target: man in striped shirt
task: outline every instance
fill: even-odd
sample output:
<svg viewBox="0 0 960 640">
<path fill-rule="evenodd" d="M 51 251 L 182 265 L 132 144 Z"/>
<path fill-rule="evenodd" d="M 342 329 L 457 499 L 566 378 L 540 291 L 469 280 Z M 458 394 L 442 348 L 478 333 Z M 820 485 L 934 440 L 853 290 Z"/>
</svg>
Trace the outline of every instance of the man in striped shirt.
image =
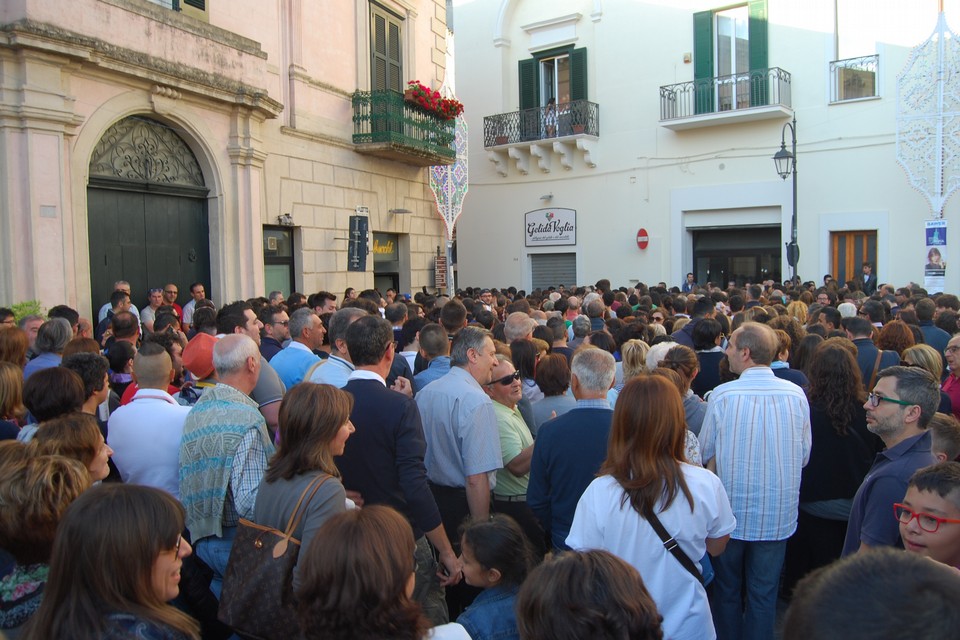
<svg viewBox="0 0 960 640">
<path fill-rule="evenodd" d="M 778 586 L 787 540 L 796 529 L 801 469 L 808 461 L 811 445 L 811 432 L 808 402 L 801 387 L 774 376 L 770 366 L 778 347 L 776 333 L 766 325 L 749 321 L 732 333 L 726 352 L 731 372 L 740 375 L 738 380 L 718 386 L 711 396 L 700 435 L 702 456 L 707 466 L 718 474 L 730 498 L 737 525 L 724 554 L 714 559 L 716 576 L 711 604 L 719 640 L 746 638 L 773 638 Z M 745 579 L 746 601 L 741 597 Z"/>
</svg>

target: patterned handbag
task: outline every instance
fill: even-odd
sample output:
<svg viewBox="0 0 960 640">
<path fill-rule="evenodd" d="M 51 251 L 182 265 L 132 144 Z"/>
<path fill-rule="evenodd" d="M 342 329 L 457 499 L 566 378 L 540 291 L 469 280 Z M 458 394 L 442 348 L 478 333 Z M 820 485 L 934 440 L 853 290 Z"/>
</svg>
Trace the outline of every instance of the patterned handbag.
<svg viewBox="0 0 960 640">
<path fill-rule="evenodd" d="M 310 482 L 301 495 L 284 531 L 260 525 L 241 518 L 232 547 L 224 579 L 218 617 L 241 637 L 248 640 L 283 640 L 296 637 L 300 634 L 292 585 L 293 571 L 299 555 L 300 541 L 292 537 L 309 503 L 320 487 L 330 476 L 323 473 Z"/>
</svg>

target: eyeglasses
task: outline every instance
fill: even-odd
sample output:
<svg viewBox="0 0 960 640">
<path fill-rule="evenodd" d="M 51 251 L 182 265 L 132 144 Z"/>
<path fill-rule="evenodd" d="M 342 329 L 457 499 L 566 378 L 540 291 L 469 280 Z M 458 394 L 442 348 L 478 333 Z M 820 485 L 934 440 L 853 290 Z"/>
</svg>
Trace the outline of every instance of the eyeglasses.
<svg viewBox="0 0 960 640">
<path fill-rule="evenodd" d="M 520 371 L 514 371 L 514 372 L 503 377 L 495 380 L 491 381 L 490 385 L 498 384 L 505 386 L 509 385 L 516 380 L 520 380 L 521 376 Z"/>
<path fill-rule="evenodd" d="M 181 546 L 182 540 L 182 535 L 178 535 L 178 536 L 174 549 L 175 553 L 175 557 L 179 557 L 179 553 Z"/>
<path fill-rule="evenodd" d="M 944 353 L 954 353 L 959 350 L 960 350 L 960 346 L 948 346 L 944 351 Z"/>
<path fill-rule="evenodd" d="M 164 293 L 173 295 L 177 295 L 179 292 L 176 290 L 165 290 Z"/>
<path fill-rule="evenodd" d="M 902 504 L 898 503 L 893 505 L 895 518 L 902 524 L 908 524 L 916 517 L 918 524 L 922 530 L 931 533 L 936 533 L 942 523 L 960 523 L 960 519 L 953 519 L 945 518 L 922 512 L 917 512 Z"/>
<path fill-rule="evenodd" d="M 664 317 L 660 316 L 653 316 L 653 321 L 659 323 L 664 321 Z"/>
<path fill-rule="evenodd" d="M 888 402 L 904 406 L 914 406 L 916 403 L 909 402 L 902 400 L 882 396 L 876 393 L 871 393 L 867 396 L 871 407 L 878 408 L 880 401 Z"/>
<path fill-rule="evenodd" d="M 271 324 L 275 325 L 287 326 L 289 325 L 289 321 L 276 321 Z"/>
</svg>

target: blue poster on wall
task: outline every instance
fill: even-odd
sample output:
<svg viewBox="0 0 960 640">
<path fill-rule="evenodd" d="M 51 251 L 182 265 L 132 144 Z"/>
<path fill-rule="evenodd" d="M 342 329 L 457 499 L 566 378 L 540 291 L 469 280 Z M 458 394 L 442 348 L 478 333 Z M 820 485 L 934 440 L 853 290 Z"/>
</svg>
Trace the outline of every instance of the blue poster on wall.
<svg viewBox="0 0 960 640">
<path fill-rule="evenodd" d="M 924 271 L 924 287 L 929 294 L 943 292 L 944 286 L 946 264 L 945 260 L 946 246 L 947 221 L 942 219 L 925 221 L 925 234 L 926 256 Z"/>
</svg>

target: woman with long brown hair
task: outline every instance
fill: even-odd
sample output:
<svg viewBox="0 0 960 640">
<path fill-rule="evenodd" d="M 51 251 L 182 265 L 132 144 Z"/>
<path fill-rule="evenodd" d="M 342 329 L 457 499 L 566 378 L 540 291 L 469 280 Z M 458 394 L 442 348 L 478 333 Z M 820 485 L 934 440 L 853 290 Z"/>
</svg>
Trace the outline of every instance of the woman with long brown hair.
<svg viewBox="0 0 960 640">
<path fill-rule="evenodd" d="M 663 618 L 664 636 L 679 639 L 702 640 L 716 637 L 705 590 L 700 578 L 689 571 L 665 547 L 651 522 L 658 519 L 666 532 L 677 541 L 680 550 L 694 563 L 708 552 L 712 555 L 721 554 L 736 523 L 725 491 L 718 477 L 711 472 L 684 462 L 685 420 L 680 394 L 674 384 L 661 376 L 640 376 L 628 382 L 621 393 L 614 411 L 607 457 L 600 469 L 600 476 L 590 484 L 579 501 L 567 543 L 573 549 L 605 549 L 624 559 L 639 571 Z"/>
<path fill-rule="evenodd" d="M 58 528 L 51 555 L 49 576 L 42 604 L 24 631 L 23 640 L 47 640 L 51 638 L 69 638 L 77 640 L 144 638 L 162 638 L 166 640 L 200 640 L 199 627 L 194 620 L 168 603 L 178 595 L 182 560 L 192 552 L 191 545 L 180 537 L 184 527 L 184 508 L 167 492 L 150 487 L 112 483 L 88 489 L 67 508 Z"/>
<path fill-rule="evenodd" d="M 867 430 L 864 404 L 866 397 L 857 360 L 841 341 L 824 342 L 816 351 L 809 366 L 809 389 L 808 393 L 813 443 L 808 464 L 802 469 L 798 529 L 788 543 L 785 562 L 786 572 L 785 589 L 790 590 L 795 583 L 810 571 L 839 558 L 845 538 L 848 518 L 853 498 L 882 443 Z"/>
<path fill-rule="evenodd" d="M 304 557 L 317 530 L 328 518 L 346 509 L 346 496 L 333 457 L 343 454 L 344 444 L 354 430 L 349 418 L 353 405 L 353 396 L 331 385 L 307 383 L 294 386 L 284 397 L 279 412 L 279 444 L 258 490 L 253 520 L 258 524 L 284 530 L 297 507 L 298 501 L 308 485 L 321 475 L 330 476 L 303 507 L 303 516 L 292 536 L 301 542 L 299 558 Z M 300 583 L 301 571 L 299 563 L 294 571 L 294 589 Z"/>
</svg>

